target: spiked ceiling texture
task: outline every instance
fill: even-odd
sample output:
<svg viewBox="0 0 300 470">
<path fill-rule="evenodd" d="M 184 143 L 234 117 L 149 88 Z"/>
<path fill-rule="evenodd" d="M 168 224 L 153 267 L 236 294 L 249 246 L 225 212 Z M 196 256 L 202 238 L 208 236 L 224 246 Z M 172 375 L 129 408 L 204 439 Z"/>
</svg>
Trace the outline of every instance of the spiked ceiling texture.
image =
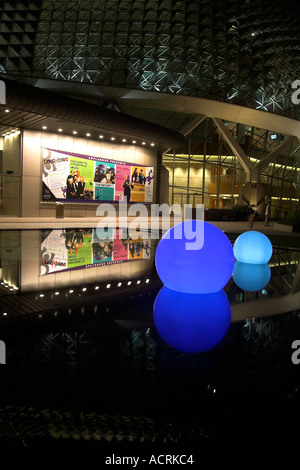
<svg viewBox="0 0 300 470">
<path fill-rule="evenodd" d="M 291 83 L 300 77 L 300 46 L 299 7 L 295 0 L 244 0 L 187 0 L 181 1 L 159 0 L 94 0 L 90 1 L 40 0 L 25 1 L 9 0 L 0 3 L 0 72 L 31 77 L 47 78 L 183 94 L 225 101 L 294 117 L 299 117 L 299 107 L 291 102 Z"/>
</svg>

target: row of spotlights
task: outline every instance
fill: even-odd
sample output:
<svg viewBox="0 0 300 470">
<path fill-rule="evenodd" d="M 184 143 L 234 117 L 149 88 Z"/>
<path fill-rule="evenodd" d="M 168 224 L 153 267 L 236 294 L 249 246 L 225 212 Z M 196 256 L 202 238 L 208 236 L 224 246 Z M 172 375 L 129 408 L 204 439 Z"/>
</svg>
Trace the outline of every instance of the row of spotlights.
<svg viewBox="0 0 300 470">
<path fill-rule="evenodd" d="M 132 284 L 132 281 L 128 281 L 124 283 L 120 282 L 117 285 L 117 287 L 121 287 L 123 284 L 128 286 Z M 106 286 L 107 289 L 111 288 L 111 284 L 109 282 Z M 98 290 L 101 288 L 98 285 L 94 287 L 94 290 Z M 84 287 L 80 290 L 83 292 L 87 291 L 87 289 L 88 288 Z M 70 289 L 68 292 L 71 294 L 74 293 L 74 289 Z M 42 293 L 38 295 L 42 298 L 46 295 Z M 136 283 L 138 286 L 141 282 L 141 280 L 137 280 Z M 53 294 L 55 295 L 59 295 L 60 293 L 61 292 L 57 291 Z M 149 283 L 150 280 L 146 278 L 145 283 Z"/>
<path fill-rule="evenodd" d="M 118 282 L 117 287 L 122 287 L 120 286 L 125 285 L 130 286 L 132 283 L 132 281 L 128 281 L 126 282 Z M 10 287 L 10 284 L 5 281 L 6 282 L 1 282 L 1 285 L 3 285 L 6 287 Z M 74 289 L 69 289 L 68 293 L 70 294 L 74 293 Z M 100 288 L 100 286 L 96 285 L 94 288 L 94 290 L 99 290 Z M 111 288 L 111 284 L 109 282 L 106 286 L 107 289 Z M 87 289 L 88 288 L 84 287 L 80 290 L 83 292 L 87 291 Z M 45 294 L 42 293 L 38 295 L 41 298 L 45 297 Z M 18 288 L 14 286 L 12 286 L 14 287 L 9 289 L 11 290 L 18 290 Z M 145 283 L 149 283 L 150 281 L 150 279 L 148 277 L 145 281 Z M 53 294 L 57 296 L 61 293 L 58 291 L 57 291 Z M 7 312 L 3 312 L 2 316 L 6 316 L 8 315 Z M 136 283 L 137 284 L 139 285 L 141 282 L 141 280 L 137 280 Z"/>
<path fill-rule="evenodd" d="M 75 130 L 71 133 L 73 133 L 73 135 L 77 135 L 79 133 Z M 86 133 L 85 136 L 87 137 L 91 137 L 91 133 Z M 100 139 L 104 139 L 104 135 L 100 134 L 99 137 Z M 116 139 L 115 137 L 111 137 L 110 139 L 111 141 L 115 141 Z M 131 142 L 132 144 L 136 144 L 137 142 L 136 140 L 132 140 Z M 42 126 L 43 131 L 44 130 L 47 130 L 47 126 Z M 62 128 L 58 128 L 58 132 L 63 132 L 63 130 Z M 123 138 L 122 141 L 124 143 L 128 142 L 127 141 L 127 139 Z M 146 142 L 144 141 L 140 143 L 143 145 L 146 145 Z M 149 145 L 154 146 L 155 146 L 155 144 L 153 142 Z"/>
</svg>

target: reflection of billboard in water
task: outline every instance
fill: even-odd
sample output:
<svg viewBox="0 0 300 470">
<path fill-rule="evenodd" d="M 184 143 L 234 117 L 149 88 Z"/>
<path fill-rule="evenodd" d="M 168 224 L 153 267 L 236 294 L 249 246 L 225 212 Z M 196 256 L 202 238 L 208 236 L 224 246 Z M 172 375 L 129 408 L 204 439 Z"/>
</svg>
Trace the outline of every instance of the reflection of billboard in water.
<svg viewBox="0 0 300 470">
<path fill-rule="evenodd" d="M 54 273 L 69 270 L 86 268 L 120 263 L 135 260 L 151 259 L 151 240 L 144 239 L 140 232 L 124 229 L 109 228 L 95 229 L 77 228 L 79 229 L 66 229 L 42 230 L 41 249 L 41 266 L 40 273 L 41 275 Z"/>
<path fill-rule="evenodd" d="M 98 157 L 84 155 L 44 148 L 42 148 L 42 202 L 56 201 L 65 202 L 77 202 L 94 203 L 100 201 L 122 201 L 126 198 L 128 202 L 142 202 L 149 203 L 153 201 L 154 172 L 154 167 L 150 166 L 136 166 L 135 164 Z"/>
</svg>

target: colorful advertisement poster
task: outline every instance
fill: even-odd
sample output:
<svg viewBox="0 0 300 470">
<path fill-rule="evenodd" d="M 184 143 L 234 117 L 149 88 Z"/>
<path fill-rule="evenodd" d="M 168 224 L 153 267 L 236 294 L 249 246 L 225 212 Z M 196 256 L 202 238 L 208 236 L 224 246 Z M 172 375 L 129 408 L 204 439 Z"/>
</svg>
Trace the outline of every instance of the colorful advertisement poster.
<svg viewBox="0 0 300 470">
<path fill-rule="evenodd" d="M 143 165 L 143 167 L 132 167 L 132 171 L 131 178 L 132 185 L 131 200 L 135 202 L 145 202 L 145 191 L 146 173 L 146 169 Z"/>
<path fill-rule="evenodd" d="M 63 202 L 89 202 L 94 203 L 100 201 L 110 202 L 111 201 L 122 201 L 126 199 L 127 202 L 153 202 L 154 167 L 145 166 L 138 166 L 135 164 L 102 158 L 64 152 L 46 148 L 42 148 L 42 202 L 56 201 Z"/>
<path fill-rule="evenodd" d="M 146 167 L 146 171 L 145 190 L 145 202 L 151 202 L 153 201 L 153 197 L 154 177 L 154 167 Z"/>
<path fill-rule="evenodd" d="M 92 260 L 92 253 L 91 249 L 92 243 L 92 230 L 82 229 L 65 229 L 66 239 L 66 246 L 68 251 L 67 260 L 67 264 L 68 268 L 72 268 L 91 264 Z"/>
<path fill-rule="evenodd" d="M 125 235 L 122 231 L 123 230 L 115 229 L 115 235 L 113 241 L 113 246 L 114 260 L 123 261 L 128 260 L 128 257 L 129 237 Z"/>
<path fill-rule="evenodd" d="M 139 231 L 131 231 L 126 229 L 108 228 L 80 229 L 64 229 L 42 230 L 41 247 L 41 265 L 40 274 L 42 275 L 77 269 L 89 268 L 104 265 L 121 263 L 136 260 L 150 259 L 153 256 L 151 239 L 144 240 Z"/>
<path fill-rule="evenodd" d="M 137 231 L 132 231 L 129 235 L 129 259 L 143 259 L 143 255 L 144 245 L 146 242 L 141 236 L 139 232 Z"/>
<path fill-rule="evenodd" d="M 123 201 L 124 201 L 125 196 L 127 198 L 127 202 L 131 202 L 131 189 L 132 185 L 130 180 L 131 176 L 131 166 L 129 165 L 118 165 L 120 164 L 116 165 L 116 177 L 115 188 L 116 200 Z"/>
<path fill-rule="evenodd" d="M 113 243 L 112 239 L 113 235 L 113 229 L 109 228 L 103 229 L 93 229 L 93 236 L 92 253 L 93 263 L 99 263 L 108 262 L 112 261 L 113 257 Z"/>
</svg>

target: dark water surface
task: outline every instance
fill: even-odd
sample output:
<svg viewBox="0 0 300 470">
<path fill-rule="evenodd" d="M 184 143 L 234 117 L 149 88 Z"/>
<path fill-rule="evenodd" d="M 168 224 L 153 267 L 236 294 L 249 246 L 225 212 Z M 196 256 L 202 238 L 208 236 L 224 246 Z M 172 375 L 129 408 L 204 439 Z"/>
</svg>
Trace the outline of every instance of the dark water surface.
<svg viewBox="0 0 300 470">
<path fill-rule="evenodd" d="M 22 291 L 22 263 L 28 262 L 29 251 L 25 257 L 20 244 L 21 231 L 1 231 L 2 282 L 7 272 L 16 280 L 1 285 L 0 338 L 6 345 L 6 365 L 0 366 L 0 444 L 2 448 L 21 449 L 95 449 L 103 454 L 103 459 L 112 455 L 192 454 L 196 463 L 203 449 L 237 449 L 241 448 L 276 449 L 297 448 L 299 439 L 300 399 L 300 366 L 292 362 L 292 342 L 300 338 L 300 307 L 282 314 L 261 316 L 261 302 L 300 291 L 296 281 L 299 274 L 300 251 L 275 245 L 270 265 L 272 275 L 269 283 L 257 292 L 245 292 L 231 280 L 224 289 L 232 307 L 255 301 L 253 315 L 232 323 L 224 339 L 211 350 L 195 354 L 188 354 L 174 349 L 161 338 L 153 321 L 153 307 L 155 299 L 162 286 L 154 267 L 154 244 L 151 259 L 127 261 L 136 267 L 119 278 L 115 274 L 109 279 L 90 278 L 85 284 L 87 291 L 82 291 L 83 285 L 74 285 L 70 294 L 70 285 L 64 285 L 56 297 L 57 285 Z M 31 255 L 33 266 L 41 261 L 41 245 Z M 140 274 L 136 266 L 143 266 Z"/>
</svg>

